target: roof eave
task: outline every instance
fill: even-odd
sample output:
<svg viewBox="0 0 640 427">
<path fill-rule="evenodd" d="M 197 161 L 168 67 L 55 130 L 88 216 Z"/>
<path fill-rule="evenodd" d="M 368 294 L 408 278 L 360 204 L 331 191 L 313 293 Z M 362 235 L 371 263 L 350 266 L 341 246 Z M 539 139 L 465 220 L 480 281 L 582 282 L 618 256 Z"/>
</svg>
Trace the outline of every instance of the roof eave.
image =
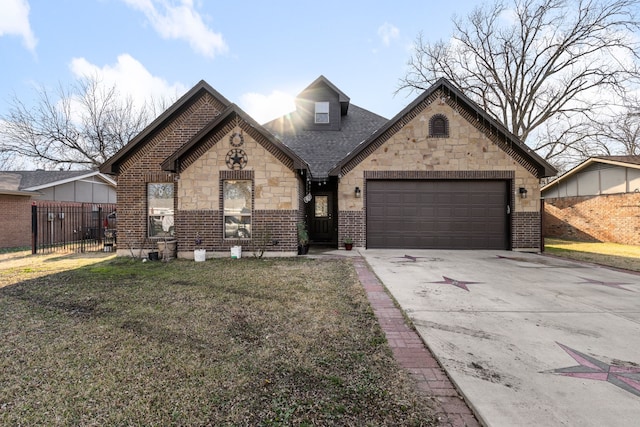
<svg viewBox="0 0 640 427">
<path fill-rule="evenodd" d="M 637 164 L 595 157 L 592 157 L 579 164 L 562 175 L 541 188 L 541 191 L 544 191 L 554 186 L 559 184 L 570 177 L 578 173 L 594 163 L 601 163 L 608 164 L 616 166 L 632 168 L 636 169 L 640 169 L 640 164 Z"/>
<path fill-rule="evenodd" d="M 225 106 L 229 106 L 232 103 L 223 96 L 211 86 L 203 80 L 202 80 L 181 97 L 170 107 L 161 114 L 141 132 L 115 154 L 101 165 L 99 171 L 105 174 L 114 175 L 118 173 L 118 166 L 125 157 L 142 143 L 149 137 L 155 134 L 156 130 L 160 128 L 162 124 L 170 120 L 189 106 L 193 102 L 199 98 L 198 94 L 203 93 L 208 93 L 217 99 Z"/>
<path fill-rule="evenodd" d="M 30 187 L 26 187 L 21 190 L 28 191 L 35 191 L 59 185 L 63 185 L 73 181 L 77 181 L 95 176 L 97 176 L 104 180 L 110 185 L 116 187 L 117 185 L 116 181 L 104 174 L 98 171 L 91 171 L 86 174 L 64 179 L 62 180 L 52 181 L 48 183 Z"/>
<path fill-rule="evenodd" d="M 34 191 L 16 190 L 8 190 L 0 189 L 0 195 L 9 195 L 22 196 L 39 197 L 43 194 Z"/>
</svg>

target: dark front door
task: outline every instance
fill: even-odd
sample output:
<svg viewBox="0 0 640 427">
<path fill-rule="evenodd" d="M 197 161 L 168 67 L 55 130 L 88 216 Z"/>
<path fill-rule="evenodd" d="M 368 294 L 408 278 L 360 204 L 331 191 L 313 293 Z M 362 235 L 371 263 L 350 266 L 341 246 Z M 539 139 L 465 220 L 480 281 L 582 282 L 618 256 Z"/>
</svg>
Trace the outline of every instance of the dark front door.
<svg viewBox="0 0 640 427">
<path fill-rule="evenodd" d="M 312 242 L 323 243 L 329 243 L 333 242 L 334 230 L 334 222 L 333 201 L 332 194 L 327 192 L 327 193 L 315 193 L 311 205 L 310 220 L 310 238 Z"/>
</svg>

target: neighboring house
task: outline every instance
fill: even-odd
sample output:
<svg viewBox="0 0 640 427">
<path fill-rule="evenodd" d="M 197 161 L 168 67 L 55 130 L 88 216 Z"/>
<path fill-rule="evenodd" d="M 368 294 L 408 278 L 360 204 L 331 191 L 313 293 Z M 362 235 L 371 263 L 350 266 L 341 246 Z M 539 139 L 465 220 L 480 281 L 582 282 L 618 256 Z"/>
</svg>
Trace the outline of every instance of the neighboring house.
<svg viewBox="0 0 640 427">
<path fill-rule="evenodd" d="M 322 75 L 297 96 L 296 111 L 261 126 L 202 80 L 100 168 L 103 173 L 117 175 L 119 207 L 119 253 L 126 254 L 125 248 L 155 249 L 155 240 L 176 238 L 179 257 L 190 257 L 198 239 L 208 251 L 228 253 L 231 247 L 240 245 L 250 250 L 268 235 L 270 251 L 281 255 L 297 253 L 296 223 L 306 223 L 312 243 L 339 247 L 346 236 L 352 238 L 356 246 L 371 248 L 440 248 L 537 250 L 541 249 L 539 179 L 556 174 L 554 169 L 443 78 L 390 120 L 349 103 L 351 99 Z"/>
<path fill-rule="evenodd" d="M 544 236 L 574 240 L 611 242 L 625 244 L 640 245 L 640 156 L 602 156 L 588 159 L 541 189 L 545 204 Z"/>
<path fill-rule="evenodd" d="M 116 182 L 111 178 L 97 171 L 12 171 L 0 172 L 0 209 L 2 220 L 0 228 L 0 248 L 31 246 L 31 207 L 33 203 L 50 202 L 109 203 L 116 203 Z"/>
</svg>

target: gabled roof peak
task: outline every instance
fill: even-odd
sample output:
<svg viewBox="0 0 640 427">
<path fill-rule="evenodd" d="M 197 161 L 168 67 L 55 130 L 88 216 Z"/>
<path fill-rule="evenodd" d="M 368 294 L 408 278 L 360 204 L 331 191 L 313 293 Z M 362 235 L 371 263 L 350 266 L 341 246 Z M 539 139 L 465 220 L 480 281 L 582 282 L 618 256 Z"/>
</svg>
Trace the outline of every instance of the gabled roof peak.
<svg viewBox="0 0 640 427">
<path fill-rule="evenodd" d="M 308 91 L 313 89 L 322 84 L 323 84 L 338 94 L 338 98 L 340 103 L 349 103 L 350 98 L 336 86 L 323 75 L 321 75 L 298 94 L 296 98 L 304 98 L 304 94 Z"/>
<path fill-rule="evenodd" d="M 429 98 L 440 91 L 444 94 L 443 102 L 449 99 L 456 104 L 469 111 L 478 120 L 482 119 L 484 126 L 494 130 L 504 136 L 505 143 L 521 155 L 524 160 L 537 168 L 537 177 L 552 176 L 557 173 L 556 169 L 534 151 L 521 141 L 504 126 L 479 107 L 479 105 L 469 98 L 457 87 L 445 78 L 440 78 L 426 90 L 361 144 L 330 171 L 328 175 L 339 176 L 346 165 L 353 161 L 358 162 L 361 158 L 360 154 L 370 146 L 383 143 L 386 139 L 385 132 L 391 132 L 392 128 L 398 125 L 402 126 L 418 113 L 424 107 L 423 103 L 430 102 Z"/>
<path fill-rule="evenodd" d="M 208 93 L 226 108 L 232 103 L 204 80 L 200 80 L 197 84 L 182 96 L 171 106 L 161 114 L 153 121 L 141 132 L 104 163 L 100 166 L 100 172 L 108 174 L 116 174 L 119 162 L 126 157 L 153 135 L 155 131 L 171 120 L 204 93 Z"/>
</svg>

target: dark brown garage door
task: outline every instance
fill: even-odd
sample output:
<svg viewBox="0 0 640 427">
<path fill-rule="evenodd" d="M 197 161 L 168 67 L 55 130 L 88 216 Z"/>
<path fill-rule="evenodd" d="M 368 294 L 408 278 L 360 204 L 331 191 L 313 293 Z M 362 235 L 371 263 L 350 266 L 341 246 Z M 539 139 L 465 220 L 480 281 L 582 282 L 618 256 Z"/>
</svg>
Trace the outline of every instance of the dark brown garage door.
<svg viewBox="0 0 640 427">
<path fill-rule="evenodd" d="M 367 248 L 480 249 L 508 249 L 507 196 L 507 181 L 424 181 L 396 180 L 398 181 L 367 181 Z"/>
</svg>

